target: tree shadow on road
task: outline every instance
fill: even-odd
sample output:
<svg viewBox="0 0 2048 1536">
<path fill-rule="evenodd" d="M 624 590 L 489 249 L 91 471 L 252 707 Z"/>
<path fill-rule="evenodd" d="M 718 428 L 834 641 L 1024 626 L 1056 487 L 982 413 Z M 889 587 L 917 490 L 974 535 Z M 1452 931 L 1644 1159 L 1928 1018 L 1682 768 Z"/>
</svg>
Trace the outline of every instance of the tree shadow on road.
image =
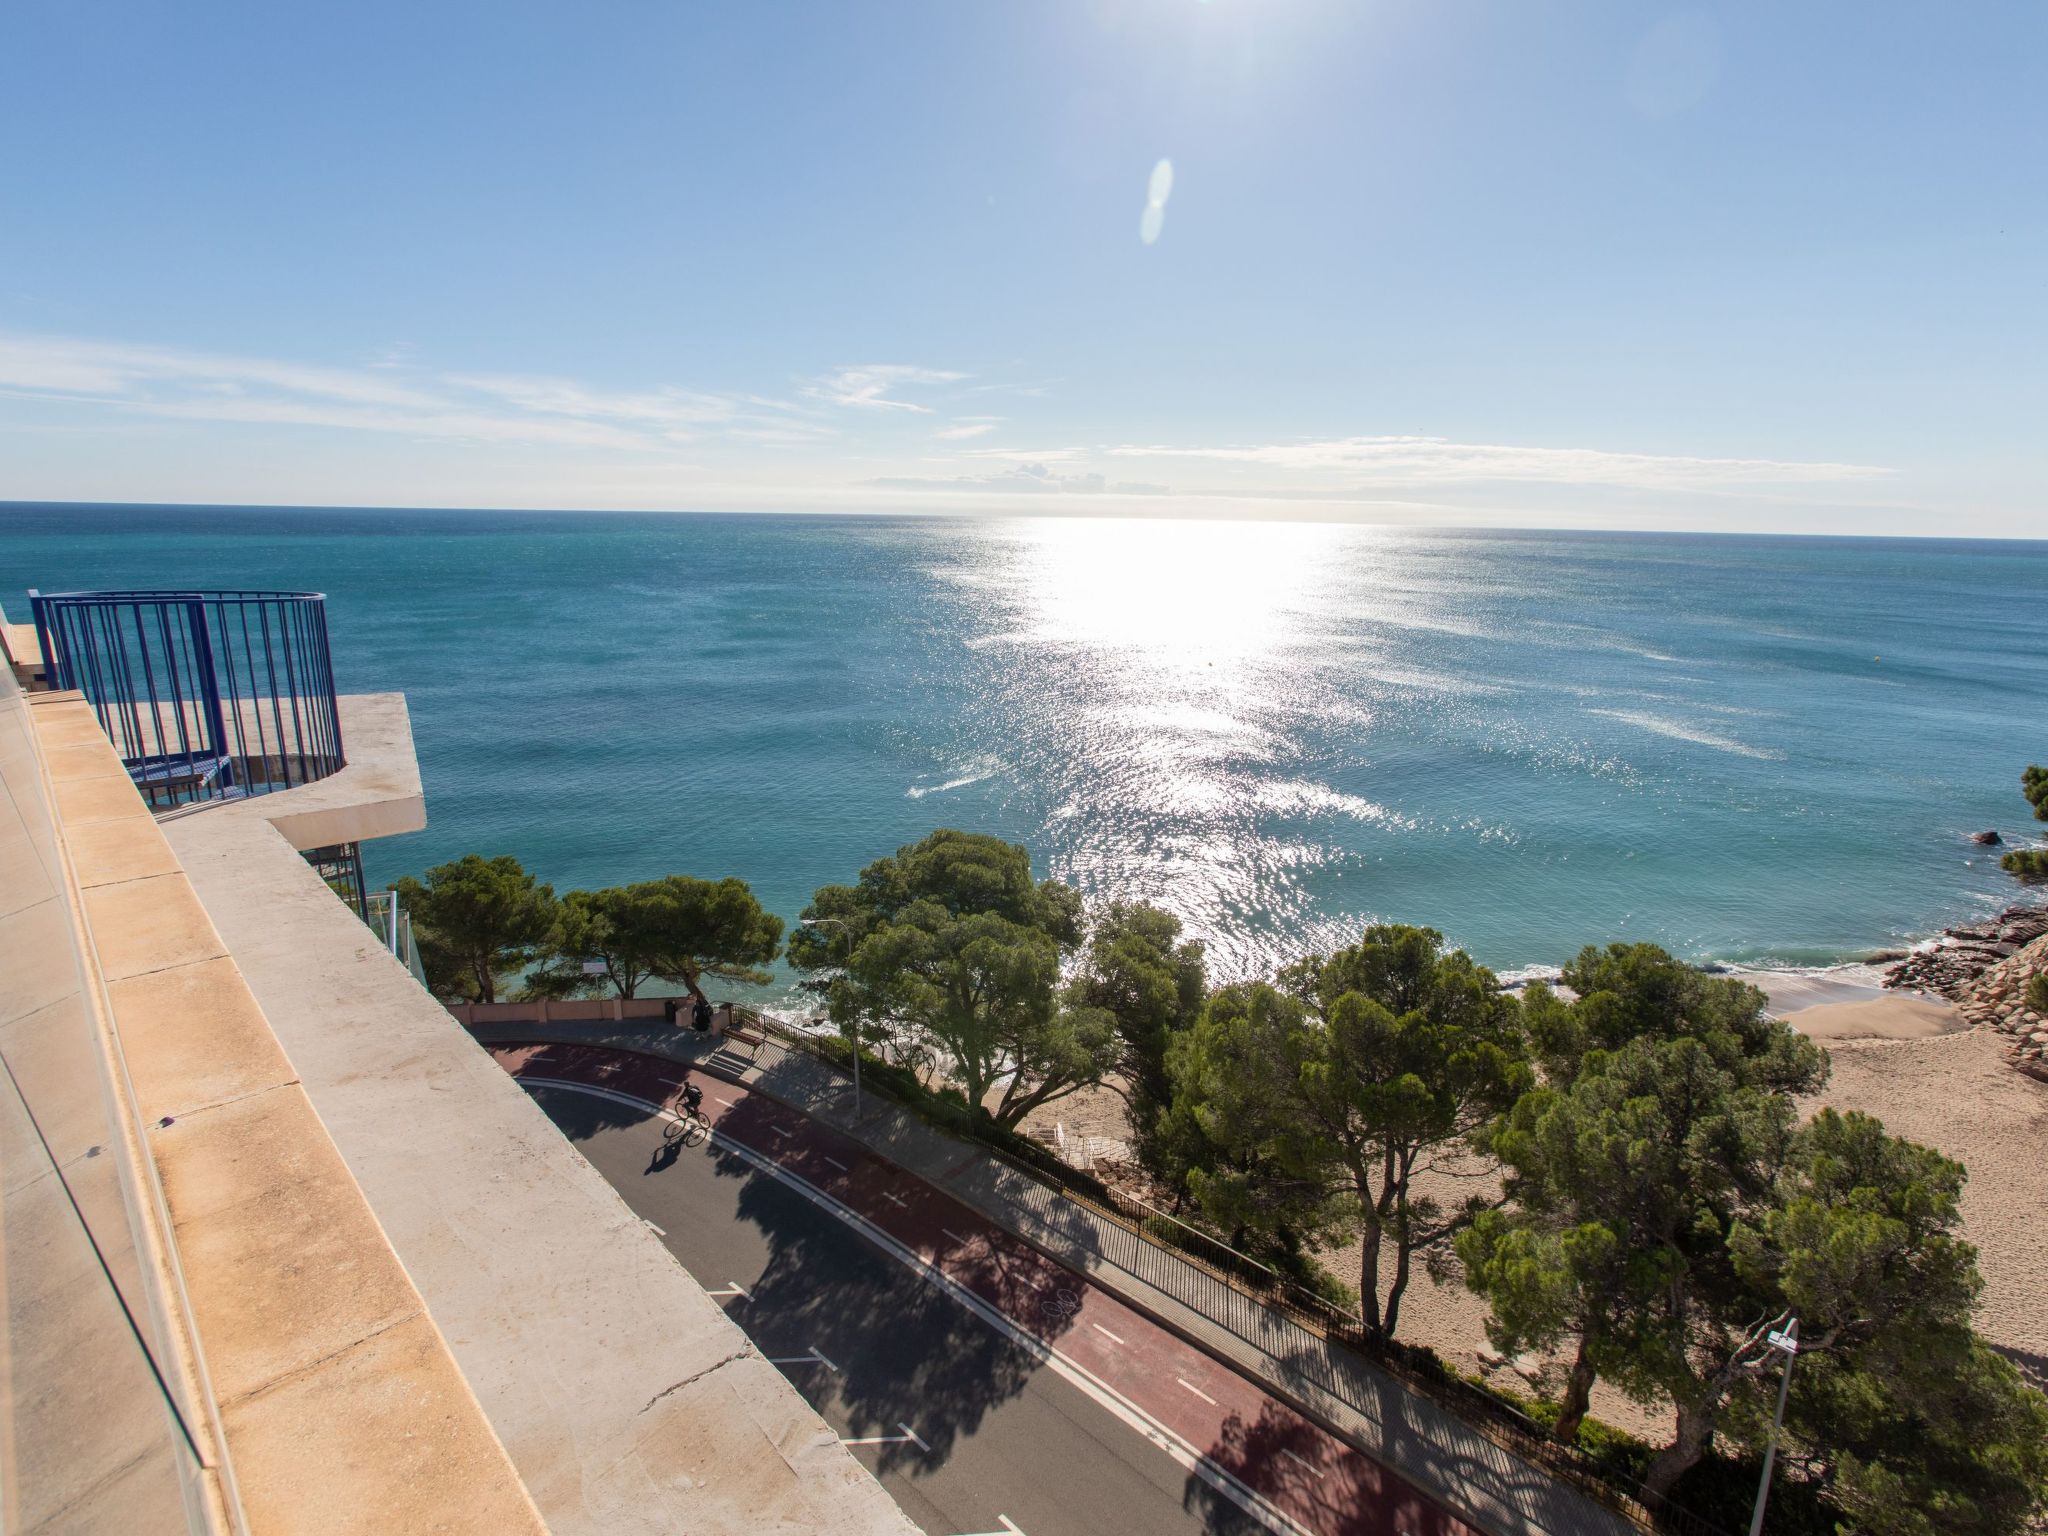
<svg viewBox="0 0 2048 1536">
<path fill-rule="evenodd" d="M 1211 1460 L 1311 1528 L 1359 1533 L 1363 1536 L 1441 1536 L 1466 1529 L 1390 1470 L 1357 1456 L 1331 1457 L 1329 1440 L 1297 1413 L 1269 1400 L 1254 1421 L 1233 1413 L 1206 1454 Z M 1227 1513 L 1246 1523 L 1250 1518 L 1200 1477 L 1190 1473 L 1183 1494 L 1186 1508 L 1204 1513 L 1215 1529 L 1263 1529 L 1252 1522 L 1237 1527 L 1214 1524 Z"/>
<path fill-rule="evenodd" d="M 582 1086 L 604 1088 L 658 1102 L 665 1111 L 677 1108 L 680 1088 L 670 1086 L 689 1075 L 681 1065 L 599 1048 L 568 1045 L 520 1047 L 517 1057 L 500 1052 L 501 1065 L 510 1062 L 515 1081 L 530 1091 L 550 1092 L 551 1084 L 533 1079 L 559 1078 Z M 570 1141 L 585 1141 L 602 1132 L 642 1124 L 655 1117 L 643 1106 L 586 1092 L 554 1090 L 546 1112 Z M 574 1100 L 574 1109 L 561 1107 L 566 1100 Z M 656 1074 L 650 1079 L 650 1062 Z"/>
<path fill-rule="evenodd" d="M 992 1410 L 1020 1394 L 1042 1361 L 798 1192 L 736 1154 L 715 1148 L 711 1153 L 720 1174 L 744 1180 L 738 1211 L 766 1236 L 773 1255 L 745 1303 L 731 1312 L 769 1358 L 793 1359 L 815 1349 L 839 1369 L 814 1364 L 783 1367 L 814 1405 L 838 1404 L 852 1437 L 896 1437 L 907 1424 L 930 1448 L 928 1453 L 907 1439 L 876 1446 L 880 1470 L 912 1472 L 944 1462 L 958 1442 L 975 1434 Z M 1032 1319 L 1028 1331 L 1051 1338 L 1073 1325 L 1058 1305 L 1044 1307 L 1047 1271 L 1007 1254 L 993 1254 L 973 1270 L 952 1270 L 1007 1316 Z M 748 1140 L 744 1103 L 720 1123 Z"/>
</svg>

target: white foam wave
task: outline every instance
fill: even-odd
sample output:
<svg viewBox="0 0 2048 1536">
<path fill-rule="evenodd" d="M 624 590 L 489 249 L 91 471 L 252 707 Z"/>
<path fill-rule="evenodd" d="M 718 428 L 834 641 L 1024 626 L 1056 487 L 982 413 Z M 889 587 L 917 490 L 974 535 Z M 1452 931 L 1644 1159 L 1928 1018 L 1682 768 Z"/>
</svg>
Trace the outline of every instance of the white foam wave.
<svg viewBox="0 0 2048 1536">
<path fill-rule="evenodd" d="M 1310 815 L 1327 814 L 1346 816 L 1364 823 L 1390 825 L 1413 831 L 1416 821 L 1367 798 L 1339 791 L 1322 784 L 1301 779 L 1259 783 L 1252 789 L 1251 798 L 1265 808 L 1286 814 Z"/>
<path fill-rule="evenodd" d="M 906 798 L 919 799 L 931 794 L 947 792 L 983 781 L 996 775 L 1000 770 L 1000 765 L 992 760 L 984 759 L 963 766 L 956 776 L 935 785 L 913 785 L 905 790 Z"/>
<path fill-rule="evenodd" d="M 1562 973 L 1559 967 L 1552 965 L 1533 965 L 1497 972 L 1499 980 L 1506 989 L 1518 991 L 1531 983 L 1539 980 L 1549 984 L 1555 984 L 1560 980 Z"/>
<path fill-rule="evenodd" d="M 1618 720 L 1656 734 L 1730 753 L 1763 760 L 1780 760 L 1785 755 L 1781 752 L 1752 746 L 1732 738 L 1680 721 L 1644 712 L 1604 709 L 1593 709 L 1590 713 Z"/>
</svg>

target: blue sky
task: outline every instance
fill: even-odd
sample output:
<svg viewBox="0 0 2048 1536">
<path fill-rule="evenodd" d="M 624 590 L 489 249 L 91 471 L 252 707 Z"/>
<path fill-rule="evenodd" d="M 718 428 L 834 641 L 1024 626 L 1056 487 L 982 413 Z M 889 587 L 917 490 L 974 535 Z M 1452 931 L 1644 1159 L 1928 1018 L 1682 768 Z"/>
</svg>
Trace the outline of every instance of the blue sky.
<svg viewBox="0 0 2048 1536">
<path fill-rule="evenodd" d="M 208 5 L 13 0 L 0 13 L 0 498 L 799 510 L 1057 511 L 1740 529 L 2048 535 L 2048 6 L 1547 4 L 1542 0 L 946 0 L 942 3 Z"/>
</svg>

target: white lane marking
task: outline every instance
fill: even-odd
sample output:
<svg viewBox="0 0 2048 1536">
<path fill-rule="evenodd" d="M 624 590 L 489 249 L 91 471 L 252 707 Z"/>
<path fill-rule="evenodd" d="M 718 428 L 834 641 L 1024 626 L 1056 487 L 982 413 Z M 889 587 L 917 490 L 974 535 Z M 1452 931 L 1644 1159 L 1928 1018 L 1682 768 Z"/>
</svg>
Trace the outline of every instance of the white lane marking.
<svg viewBox="0 0 2048 1536">
<path fill-rule="evenodd" d="M 1091 1323 L 1092 1327 L 1116 1344 L 1123 1345 L 1127 1342 L 1116 1334 L 1098 1324 Z"/>
<path fill-rule="evenodd" d="M 1314 1532 L 1080 1364 L 1049 1345 L 855 1211 L 764 1154 L 716 1130 L 711 1139 L 857 1231 L 868 1240 L 1053 1371 L 1279 1536 L 1317 1536 Z M 601 1097 L 648 1111 L 658 1117 L 676 1118 L 647 1101 L 619 1091 L 561 1079 L 522 1075 L 515 1081 Z"/>
<path fill-rule="evenodd" d="M 839 1368 L 812 1344 L 805 1355 L 797 1357 L 765 1357 L 768 1363 L 776 1365 L 799 1365 L 822 1364 L 833 1374 L 839 1374 Z"/>
<path fill-rule="evenodd" d="M 643 1217 L 643 1223 L 659 1235 L 665 1238 L 667 1234 L 663 1228 L 651 1221 Z"/>
<path fill-rule="evenodd" d="M 751 1301 L 751 1294 L 736 1282 L 728 1281 L 726 1287 L 715 1290 L 708 1290 L 704 1293 L 709 1297 L 718 1298 L 737 1296 Z"/>
<path fill-rule="evenodd" d="M 843 1172 L 848 1170 L 848 1165 L 828 1155 L 824 1157 L 824 1161 Z"/>
<path fill-rule="evenodd" d="M 1307 1461 L 1290 1450 L 1283 1447 L 1280 1451 L 1281 1455 L 1286 1457 L 1309 1472 L 1320 1480 L 1326 1476 L 1324 1470 Z"/>
<path fill-rule="evenodd" d="M 1001 1530 L 981 1533 L 965 1533 L 965 1536 L 1025 1536 L 1020 1528 L 1006 1515 L 998 1515 Z"/>
<path fill-rule="evenodd" d="M 780 1139 L 789 1139 L 793 1133 L 781 1127 L 772 1125 L 767 1128 Z"/>
<path fill-rule="evenodd" d="M 843 1438 L 840 1443 L 847 1445 L 869 1445 L 903 1443 L 914 1443 L 929 1455 L 931 1448 L 906 1424 L 899 1422 L 898 1428 L 903 1431 L 902 1435 Z"/>
<path fill-rule="evenodd" d="M 900 1207 L 907 1207 L 908 1201 L 890 1191 L 882 1191 L 883 1197 L 890 1200 Z"/>
<path fill-rule="evenodd" d="M 1176 1377 L 1176 1381 L 1187 1391 L 1213 1406 L 1217 1405 L 1215 1399 L 1182 1378 Z"/>
<path fill-rule="evenodd" d="M 728 1107 L 737 1107 L 735 1101 L 721 1095 L 712 1095 L 720 1103 Z"/>
<path fill-rule="evenodd" d="M 942 1231 L 946 1236 L 963 1245 L 970 1243 L 970 1239 L 946 1227 L 942 1227 Z"/>
</svg>

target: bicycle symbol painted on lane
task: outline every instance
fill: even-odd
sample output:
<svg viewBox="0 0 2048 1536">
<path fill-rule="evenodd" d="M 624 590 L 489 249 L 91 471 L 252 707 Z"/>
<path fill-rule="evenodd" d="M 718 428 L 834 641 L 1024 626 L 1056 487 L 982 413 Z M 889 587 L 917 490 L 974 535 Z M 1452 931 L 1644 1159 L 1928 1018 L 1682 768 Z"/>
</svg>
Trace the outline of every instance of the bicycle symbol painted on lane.
<svg viewBox="0 0 2048 1536">
<path fill-rule="evenodd" d="M 1040 1311 L 1047 1321 L 1056 1324 L 1063 1324 L 1074 1319 L 1081 1307 L 1081 1299 L 1077 1293 L 1068 1288 L 1056 1288 L 1043 1297 L 1040 1303 Z"/>
</svg>

